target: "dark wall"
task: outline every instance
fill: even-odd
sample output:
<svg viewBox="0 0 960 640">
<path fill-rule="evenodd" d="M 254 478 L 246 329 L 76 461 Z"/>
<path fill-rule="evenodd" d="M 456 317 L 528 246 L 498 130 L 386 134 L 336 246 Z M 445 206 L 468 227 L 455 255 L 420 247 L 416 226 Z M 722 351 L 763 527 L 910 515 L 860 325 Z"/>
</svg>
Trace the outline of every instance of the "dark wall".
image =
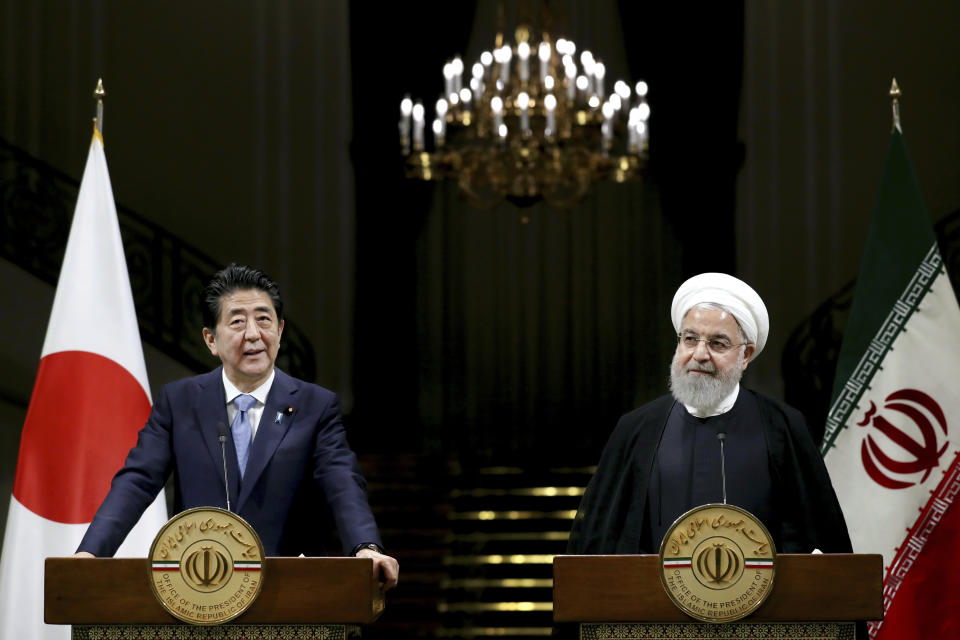
<svg viewBox="0 0 960 640">
<path fill-rule="evenodd" d="M 566 455 L 592 459 L 619 414 L 664 390 L 672 337 L 666 307 L 685 275 L 704 270 L 732 270 L 756 285 L 772 312 L 771 346 L 748 373 L 748 384 L 782 396 L 779 350 L 793 326 L 855 274 L 889 125 L 885 88 L 895 72 L 904 88 L 905 131 L 933 217 L 957 209 L 957 70 L 956 7 L 933 3 L 738 3 L 692 8 L 674 3 L 552 2 L 573 36 L 633 79 L 649 80 L 653 113 L 649 180 L 639 185 L 596 188 L 578 209 L 562 214 L 532 206 L 526 226 L 511 205 L 482 212 L 462 202 L 455 188 L 403 180 L 397 150 L 398 101 L 406 92 L 431 102 L 440 88 L 442 63 L 457 52 L 470 56 L 492 41 L 495 3 L 370 3 L 280 1 L 135 3 L 107 0 L 72 2 L 0 0 L 0 136 L 70 175 L 79 177 L 90 136 L 91 90 L 102 75 L 108 91 L 105 136 L 116 199 L 222 262 L 239 259 L 261 264 L 282 283 L 289 310 L 317 347 L 318 381 L 340 392 L 358 450 L 522 457 L 535 450 L 543 460 Z M 26 356 L 0 376 L 5 396 L 26 404 L 19 379 L 37 363 Z M 13 355 L 29 339 L 7 334 L 3 350 Z M 46 316 L 27 323 L 41 343 Z M 18 434 L 21 422 L 12 417 L 2 428 Z M 170 374 L 149 372 L 154 386 Z"/>
<path fill-rule="evenodd" d="M 735 180 L 742 156 L 736 135 L 742 61 L 742 4 L 704 10 L 692 22 L 681 8 L 642 9 L 628 2 L 585 5 L 551 2 L 555 36 L 566 35 L 624 73 L 629 82 L 644 78 L 651 84 L 652 132 L 648 178 L 645 185 L 603 185 L 571 211 L 556 211 L 537 204 L 521 211 L 509 203 L 480 211 L 453 187 L 401 179 L 396 127 L 399 101 L 407 93 L 431 106 L 442 87 L 442 65 L 459 52 L 469 68 L 476 50 L 493 45 L 496 22 L 496 3 L 458 3 L 384 8 L 375 24 L 367 20 L 361 5 L 352 5 L 351 50 L 356 121 L 352 146 L 357 188 L 357 275 L 355 377 L 356 409 L 351 419 L 384 450 L 444 453 L 485 464 L 522 461 L 527 464 L 592 463 L 618 416 L 638 403 L 664 392 L 667 366 L 674 344 L 667 314 L 674 289 L 684 277 L 705 270 L 734 271 L 736 247 L 733 224 Z M 403 73 L 383 74 L 385 50 L 396 55 Z M 714 96 L 721 107 L 704 118 L 705 96 Z M 508 22 L 518 8 L 508 2 Z"/>
</svg>

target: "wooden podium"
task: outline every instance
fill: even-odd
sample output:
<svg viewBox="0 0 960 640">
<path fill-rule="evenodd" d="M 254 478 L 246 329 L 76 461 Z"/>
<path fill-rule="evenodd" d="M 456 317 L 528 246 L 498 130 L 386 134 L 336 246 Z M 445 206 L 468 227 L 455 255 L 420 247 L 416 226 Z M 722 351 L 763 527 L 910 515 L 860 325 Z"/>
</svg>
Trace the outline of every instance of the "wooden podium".
<svg viewBox="0 0 960 640">
<path fill-rule="evenodd" d="M 770 596 L 755 612 L 740 621 L 720 624 L 696 621 L 674 606 L 661 585 L 659 559 L 656 555 L 599 556 L 557 556 L 554 560 L 554 621 L 559 624 L 580 622 L 580 639 L 585 640 L 606 640 L 660 638 L 684 639 L 689 638 L 765 638 L 821 640 L 853 639 L 856 622 L 882 619 L 882 556 L 853 554 L 782 554 L 777 556 L 775 583 Z"/>
<path fill-rule="evenodd" d="M 372 623 L 384 610 L 383 595 L 373 577 L 372 560 L 365 558 L 265 558 L 263 566 L 263 588 L 254 603 L 239 617 L 223 625 L 209 626 L 188 625 L 169 614 L 154 595 L 149 582 L 151 562 L 147 559 L 77 558 L 47 558 L 45 564 L 45 621 L 50 624 L 71 624 L 75 640 L 137 639 L 191 640 L 205 638 L 233 639 L 262 638 L 282 638 L 338 640 L 359 636 L 360 625 Z"/>
</svg>

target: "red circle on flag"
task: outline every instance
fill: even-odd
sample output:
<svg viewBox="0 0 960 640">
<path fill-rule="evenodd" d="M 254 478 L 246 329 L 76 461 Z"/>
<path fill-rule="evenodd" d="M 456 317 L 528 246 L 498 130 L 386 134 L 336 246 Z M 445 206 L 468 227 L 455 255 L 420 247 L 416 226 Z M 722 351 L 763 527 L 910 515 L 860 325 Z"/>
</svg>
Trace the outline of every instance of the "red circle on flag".
<svg viewBox="0 0 960 640">
<path fill-rule="evenodd" d="M 41 360 L 22 434 L 13 495 L 25 507 L 41 517 L 61 523 L 78 524 L 90 522 L 109 489 L 112 478 L 123 464 L 150 412 L 150 402 L 142 386 L 127 370 L 112 360 L 90 352 L 66 351 L 48 355 Z"/>
</svg>

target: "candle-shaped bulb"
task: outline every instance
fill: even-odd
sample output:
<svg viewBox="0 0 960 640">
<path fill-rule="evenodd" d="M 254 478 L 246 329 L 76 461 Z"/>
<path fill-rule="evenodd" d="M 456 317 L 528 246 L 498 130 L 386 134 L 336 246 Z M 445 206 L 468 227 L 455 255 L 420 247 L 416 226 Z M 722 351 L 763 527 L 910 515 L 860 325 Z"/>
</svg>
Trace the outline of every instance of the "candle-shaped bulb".
<svg viewBox="0 0 960 640">
<path fill-rule="evenodd" d="M 597 61 L 593 69 L 593 73 L 595 81 L 595 90 L 597 95 L 602 99 L 605 97 L 605 89 L 604 85 L 605 71 L 605 65 L 601 62 Z"/>
<path fill-rule="evenodd" d="M 466 108 L 472 100 L 472 93 L 470 89 L 466 87 L 460 90 L 459 96 L 461 101 Z"/>
<path fill-rule="evenodd" d="M 508 131 L 507 124 L 501 123 L 498 128 L 498 134 L 500 138 L 504 139 L 507 137 Z"/>
<path fill-rule="evenodd" d="M 540 43 L 538 48 L 539 66 L 540 71 L 539 75 L 541 82 L 544 82 L 548 76 L 549 64 L 551 57 L 551 48 L 548 42 L 545 41 Z"/>
<path fill-rule="evenodd" d="M 636 94 L 641 97 L 645 97 L 648 92 L 648 84 L 644 81 L 638 81 L 635 88 L 636 90 Z"/>
<path fill-rule="evenodd" d="M 622 106 L 622 102 L 620 96 L 615 93 L 611 95 L 607 104 L 610 104 L 615 111 L 619 111 Z"/>
<path fill-rule="evenodd" d="M 588 106 L 594 109 L 600 106 L 600 101 L 599 97 L 595 95 L 591 95 L 588 100 Z"/>
<path fill-rule="evenodd" d="M 503 99 L 499 96 L 494 96 L 490 102 L 491 110 L 496 114 L 500 114 L 503 109 Z"/>
<path fill-rule="evenodd" d="M 595 65 L 595 61 L 592 53 L 588 50 L 585 50 L 581 53 L 580 58 L 581 64 L 585 70 L 591 69 Z M 589 73 L 592 71 L 586 71 Z"/>
<path fill-rule="evenodd" d="M 446 100 L 441 98 L 436 101 L 435 109 L 436 113 L 439 118 L 443 118 L 447 112 L 448 108 L 448 104 Z"/>
<path fill-rule="evenodd" d="M 490 51 L 483 51 L 480 57 L 480 61 L 484 67 L 488 67 L 494 62 L 494 58 Z"/>
<path fill-rule="evenodd" d="M 402 100 L 400 105 L 401 115 L 399 126 L 400 141 L 403 154 L 409 154 L 410 150 L 411 116 L 413 108 L 413 104 L 409 96 L 405 96 Z"/>
<path fill-rule="evenodd" d="M 530 103 L 529 95 L 525 92 L 520 92 L 517 97 L 517 105 L 520 110 L 521 122 L 521 131 L 525 134 L 529 133 L 529 114 L 528 110 Z"/>
<path fill-rule="evenodd" d="M 438 117 L 433 120 L 432 127 L 436 146 L 438 149 L 443 147 L 445 143 L 446 129 L 446 121 L 442 117 Z"/>
<path fill-rule="evenodd" d="M 630 88 L 626 83 L 619 79 L 614 85 L 614 91 L 621 99 L 626 100 L 630 97 L 631 93 Z"/>
<path fill-rule="evenodd" d="M 544 88 L 548 91 L 553 90 L 555 85 L 555 81 L 553 77 L 548 75 L 543 78 Z"/>
<path fill-rule="evenodd" d="M 556 127 L 555 114 L 555 110 L 557 106 L 557 98 L 552 94 L 547 94 L 544 99 L 544 104 L 546 111 L 546 120 L 544 134 L 548 139 L 552 139 L 554 135 Z"/>
<path fill-rule="evenodd" d="M 551 51 L 550 44 L 544 41 L 539 44 L 538 51 L 538 56 L 541 62 L 545 64 L 550 60 L 551 55 Z"/>
<path fill-rule="evenodd" d="M 413 148 L 418 151 L 423 149 L 424 135 L 424 118 L 425 112 L 422 103 L 418 101 L 413 107 L 412 111 L 413 121 Z"/>
<path fill-rule="evenodd" d="M 454 83 L 453 79 L 454 75 L 453 67 L 452 63 L 448 62 L 443 67 L 444 85 L 445 89 L 444 93 L 447 94 L 451 93 L 453 91 Z"/>
<path fill-rule="evenodd" d="M 646 102 L 642 102 L 637 106 L 639 119 L 642 121 L 648 120 L 650 116 L 650 107 Z"/>
<path fill-rule="evenodd" d="M 592 94 L 596 93 L 592 85 L 592 80 L 596 64 L 592 54 L 589 50 L 585 50 L 580 54 L 581 65 L 588 85 L 580 90 L 586 91 Z M 599 100 L 596 100 L 597 104 L 590 106 L 595 107 L 599 105 Z"/>
<path fill-rule="evenodd" d="M 482 78 L 484 74 L 484 66 L 479 62 L 472 65 L 472 76 L 475 78 Z"/>
<path fill-rule="evenodd" d="M 462 81 L 464 69 L 464 65 L 459 55 L 454 58 L 451 64 L 453 73 L 453 85 L 451 93 L 457 93 L 462 87 Z"/>
<path fill-rule="evenodd" d="M 578 90 L 584 91 L 588 88 L 589 84 L 588 78 L 583 75 L 579 75 L 576 79 L 576 86 Z"/>
<path fill-rule="evenodd" d="M 611 102 L 605 102 L 602 107 L 601 111 L 605 120 L 609 120 L 615 115 L 616 109 Z"/>
<path fill-rule="evenodd" d="M 526 82 L 529 77 L 529 67 L 530 47 L 527 42 L 520 42 L 517 47 L 517 53 L 519 61 L 519 74 L 521 82 Z"/>
<path fill-rule="evenodd" d="M 494 51 L 494 57 L 500 66 L 500 82 L 505 86 L 509 79 L 509 63 L 512 56 L 512 51 L 509 45 L 505 45 Z"/>
</svg>

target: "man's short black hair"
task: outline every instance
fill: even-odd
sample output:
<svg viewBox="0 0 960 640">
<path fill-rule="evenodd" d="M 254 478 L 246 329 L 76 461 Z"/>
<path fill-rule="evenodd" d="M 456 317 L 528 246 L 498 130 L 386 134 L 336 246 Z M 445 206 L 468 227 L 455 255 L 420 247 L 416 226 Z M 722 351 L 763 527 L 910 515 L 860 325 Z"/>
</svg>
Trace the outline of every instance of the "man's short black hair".
<svg viewBox="0 0 960 640">
<path fill-rule="evenodd" d="M 283 320 L 283 303 L 280 297 L 278 285 L 263 271 L 249 266 L 232 263 L 215 274 L 204 291 L 203 321 L 204 327 L 215 332 L 221 309 L 221 304 L 223 297 L 236 291 L 252 289 L 262 291 L 269 296 L 276 312 L 278 321 Z"/>
</svg>

